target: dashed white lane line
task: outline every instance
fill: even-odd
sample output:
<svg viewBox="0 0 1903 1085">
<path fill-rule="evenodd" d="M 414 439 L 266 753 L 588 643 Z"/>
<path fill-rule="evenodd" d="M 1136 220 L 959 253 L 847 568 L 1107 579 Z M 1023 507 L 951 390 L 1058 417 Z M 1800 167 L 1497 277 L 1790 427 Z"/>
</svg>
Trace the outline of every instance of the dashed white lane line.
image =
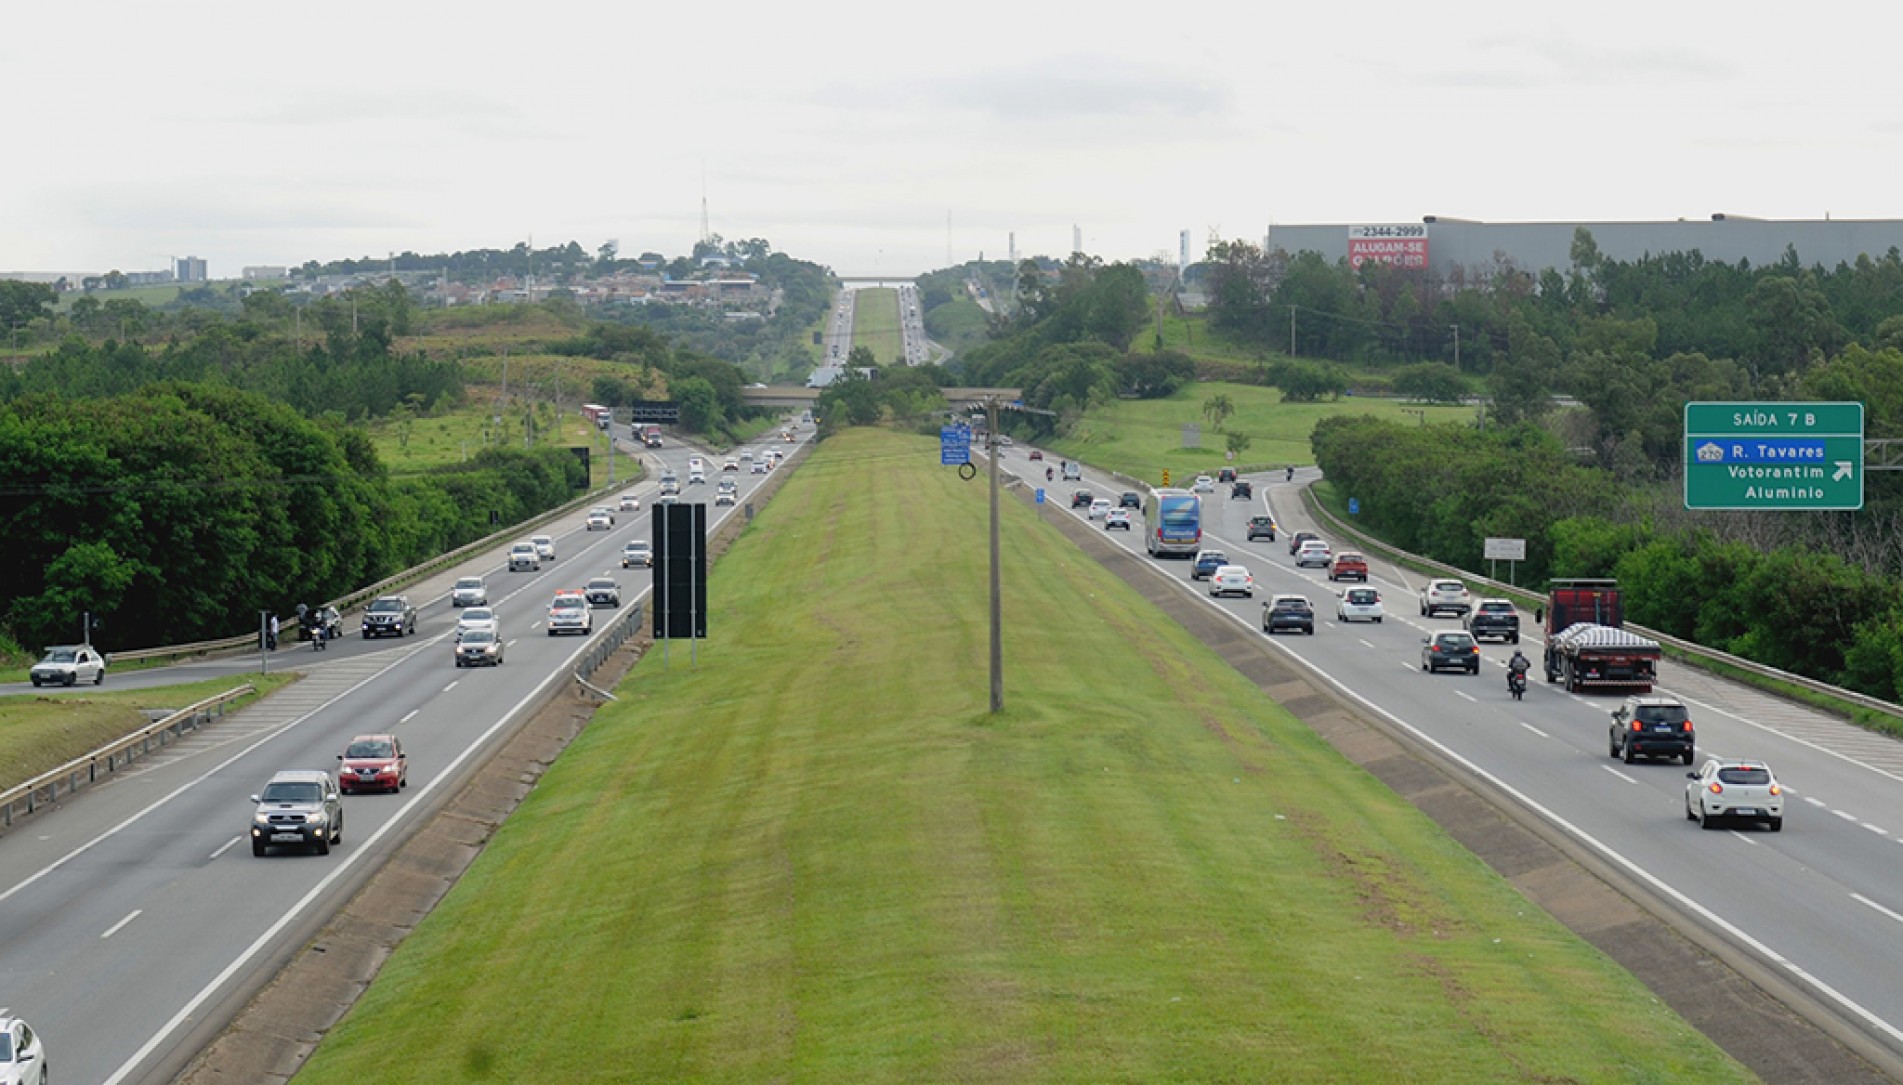
<svg viewBox="0 0 1903 1085">
<path fill-rule="evenodd" d="M 1752 846 L 1758 846 L 1756 841 L 1751 839 L 1743 833 L 1736 830 L 1730 830 L 1732 835 L 1743 842 Z"/>
<path fill-rule="evenodd" d="M 1903 922 L 1903 915 L 1858 893 L 1850 893 L 1851 898 L 1888 917 L 1899 922 Z"/>
<path fill-rule="evenodd" d="M 442 692 L 447 693 L 454 689 L 458 682 L 452 681 L 443 688 Z"/>
<path fill-rule="evenodd" d="M 408 722 L 408 721 L 416 716 L 420 713 L 420 709 L 413 710 L 399 719 L 399 724 Z"/>
<path fill-rule="evenodd" d="M 1363 638 L 1357 638 L 1363 645 L 1373 650 L 1376 646 Z"/>
<path fill-rule="evenodd" d="M 1836 816 L 1847 821 L 1855 822 L 1858 820 L 1856 816 L 1842 810 L 1834 810 L 1830 811 Z"/>
<path fill-rule="evenodd" d="M 1473 703 L 1477 703 L 1477 699 L 1463 691 L 1455 690 L 1456 695 Z"/>
<path fill-rule="evenodd" d="M 210 854 L 209 859 L 214 860 L 231 848 L 240 843 L 243 838 L 240 836 L 235 836 Z"/>
<path fill-rule="evenodd" d="M 100 939 L 108 939 L 133 921 L 142 914 L 142 910 L 135 910 L 105 931 L 100 935 Z"/>
<path fill-rule="evenodd" d="M 1861 826 L 1870 831 L 1879 835 L 1888 836 L 1888 832 L 1883 828 L 1867 822 L 1863 822 Z"/>
<path fill-rule="evenodd" d="M 1635 784 L 1638 783 L 1637 779 L 1618 770 L 1605 765 L 1600 765 L 1602 769 L 1624 781 Z"/>
<path fill-rule="evenodd" d="M 1824 808 L 1827 804 L 1820 800 L 1809 796 L 1804 796 L 1804 801 L 1813 806 L 1819 808 Z"/>
<path fill-rule="evenodd" d="M 1532 725 L 1523 721 L 1518 721 L 1521 726 L 1537 736 L 1542 738 L 1546 738 L 1550 737 L 1547 733 Z"/>
</svg>

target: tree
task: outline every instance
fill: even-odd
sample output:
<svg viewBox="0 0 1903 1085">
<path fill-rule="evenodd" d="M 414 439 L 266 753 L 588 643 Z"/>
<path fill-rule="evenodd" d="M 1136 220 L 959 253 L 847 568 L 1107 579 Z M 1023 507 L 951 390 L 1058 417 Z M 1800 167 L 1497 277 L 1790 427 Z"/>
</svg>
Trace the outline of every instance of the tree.
<svg viewBox="0 0 1903 1085">
<path fill-rule="evenodd" d="M 1211 421 L 1213 428 L 1220 431 L 1224 423 L 1235 411 L 1235 406 L 1228 395 L 1220 393 L 1203 402 L 1202 415 Z"/>
<path fill-rule="evenodd" d="M 723 422 L 718 396 L 712 383 L 702 377 L 689 377 L 673 383 L 671 387 L 673 397 L 679 408 L 681 425 L 688 430 L 705 434 L 714 432 Z"/>
<path fill-rule="evenodd" d="M 1269 300 L 1269 285 L 1272 270 L 1271 263 L 1259 247 L 1243 241 L 1227 242 L 1217 241 L 1207 251 L 1207 294 L 1210 326 L 1245 342 L 1260 343 L 1275 341 L 1279 327 Z"/>
<path fill-rule="evenodd" d="M 13 280 L 0 279 L 0 331 L 51 315 L 52 307 L 57 301 L 57 295 L 51 285 Z"/>
<path fill-rule="evenodd" d="M 1453 366 L 1442 363 L 1428 362 L 1405 367 L 1397 371 L 1392 381 L 1393 391 L 1401 396 L 1431 403 L 1458 404 L 1468 392 L 1465 382 Z"/>
<path fill-rule="evenodd" d="M 1252 438 L 1239 432 L 1228 432 L 1226 436 L 1226 449 L 1230 454 L 1238 456 L 1249 448 L 1252 443 Z"/>
</svg>

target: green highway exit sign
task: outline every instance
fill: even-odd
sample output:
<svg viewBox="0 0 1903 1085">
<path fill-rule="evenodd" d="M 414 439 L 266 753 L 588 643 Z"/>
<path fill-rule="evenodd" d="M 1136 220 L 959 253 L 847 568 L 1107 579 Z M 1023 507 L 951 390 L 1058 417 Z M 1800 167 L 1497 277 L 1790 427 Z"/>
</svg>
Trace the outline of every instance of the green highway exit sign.
<svg viewBox="0 0 1903 1085">
<path fill-rule="evenodd" d="M 1684 408 L 1684 503 L 1688 509 L 1741 510 L 1854 510 L 1863 507 L 1863 437 L 1864 405 L 1859 402 L 1756 403 L 1688 402 Z"/>
</svg>

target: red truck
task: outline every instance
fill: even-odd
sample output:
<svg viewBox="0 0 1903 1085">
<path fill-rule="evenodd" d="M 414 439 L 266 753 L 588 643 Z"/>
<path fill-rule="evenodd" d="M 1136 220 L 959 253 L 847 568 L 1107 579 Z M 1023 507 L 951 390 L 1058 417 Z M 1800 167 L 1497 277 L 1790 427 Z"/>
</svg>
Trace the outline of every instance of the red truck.
<svg viewBox="0 0 1903 1085">
<path fill-rule="evenodd" d="M 1552 581 L 1544 618 L 1545 643 L 1544 670 L 1548 683 L 1562 682 L 1569 692 L 1608 687 L 1649 692 L 1654 684 L 1661 651 L 1659 643 L 1624 630 L 1621 592 L 1613 579 L 1562 579 Z"/>
<path fill-rule="evenodd" d="M 649 448 L 662 448 L 661 428 L 657 425 L 647 425 L 642 427 L 640 433 L 643 444 Z"/>
</svg>

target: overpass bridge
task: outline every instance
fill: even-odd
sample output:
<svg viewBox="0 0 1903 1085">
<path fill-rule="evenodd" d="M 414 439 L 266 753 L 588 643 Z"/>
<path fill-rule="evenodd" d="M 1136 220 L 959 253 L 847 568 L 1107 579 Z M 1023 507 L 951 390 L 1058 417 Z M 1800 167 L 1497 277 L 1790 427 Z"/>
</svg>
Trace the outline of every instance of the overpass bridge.
<svg viewBox="0 0 1903 1085">
<path fill-rule="evenodd" d="M 741 393 L 743 401 L 750 405 L 788 407 L 811 407 L 823 389 L 794 386 L 771 386 L 766 388 L 744 388 Z M 995 398 L 1007 403 L 1021 399 L 1021 388 L 948 387 L 941 389 L 947 401 L 954 404 L 983 402 Z"/>
<path fill-rule="evenodd" d="M 893 284 L 912 283 L 916 281 L 916 276 L 837 276 L 838 281 L 842 283 L 877 284 Z"/>
</svg>

